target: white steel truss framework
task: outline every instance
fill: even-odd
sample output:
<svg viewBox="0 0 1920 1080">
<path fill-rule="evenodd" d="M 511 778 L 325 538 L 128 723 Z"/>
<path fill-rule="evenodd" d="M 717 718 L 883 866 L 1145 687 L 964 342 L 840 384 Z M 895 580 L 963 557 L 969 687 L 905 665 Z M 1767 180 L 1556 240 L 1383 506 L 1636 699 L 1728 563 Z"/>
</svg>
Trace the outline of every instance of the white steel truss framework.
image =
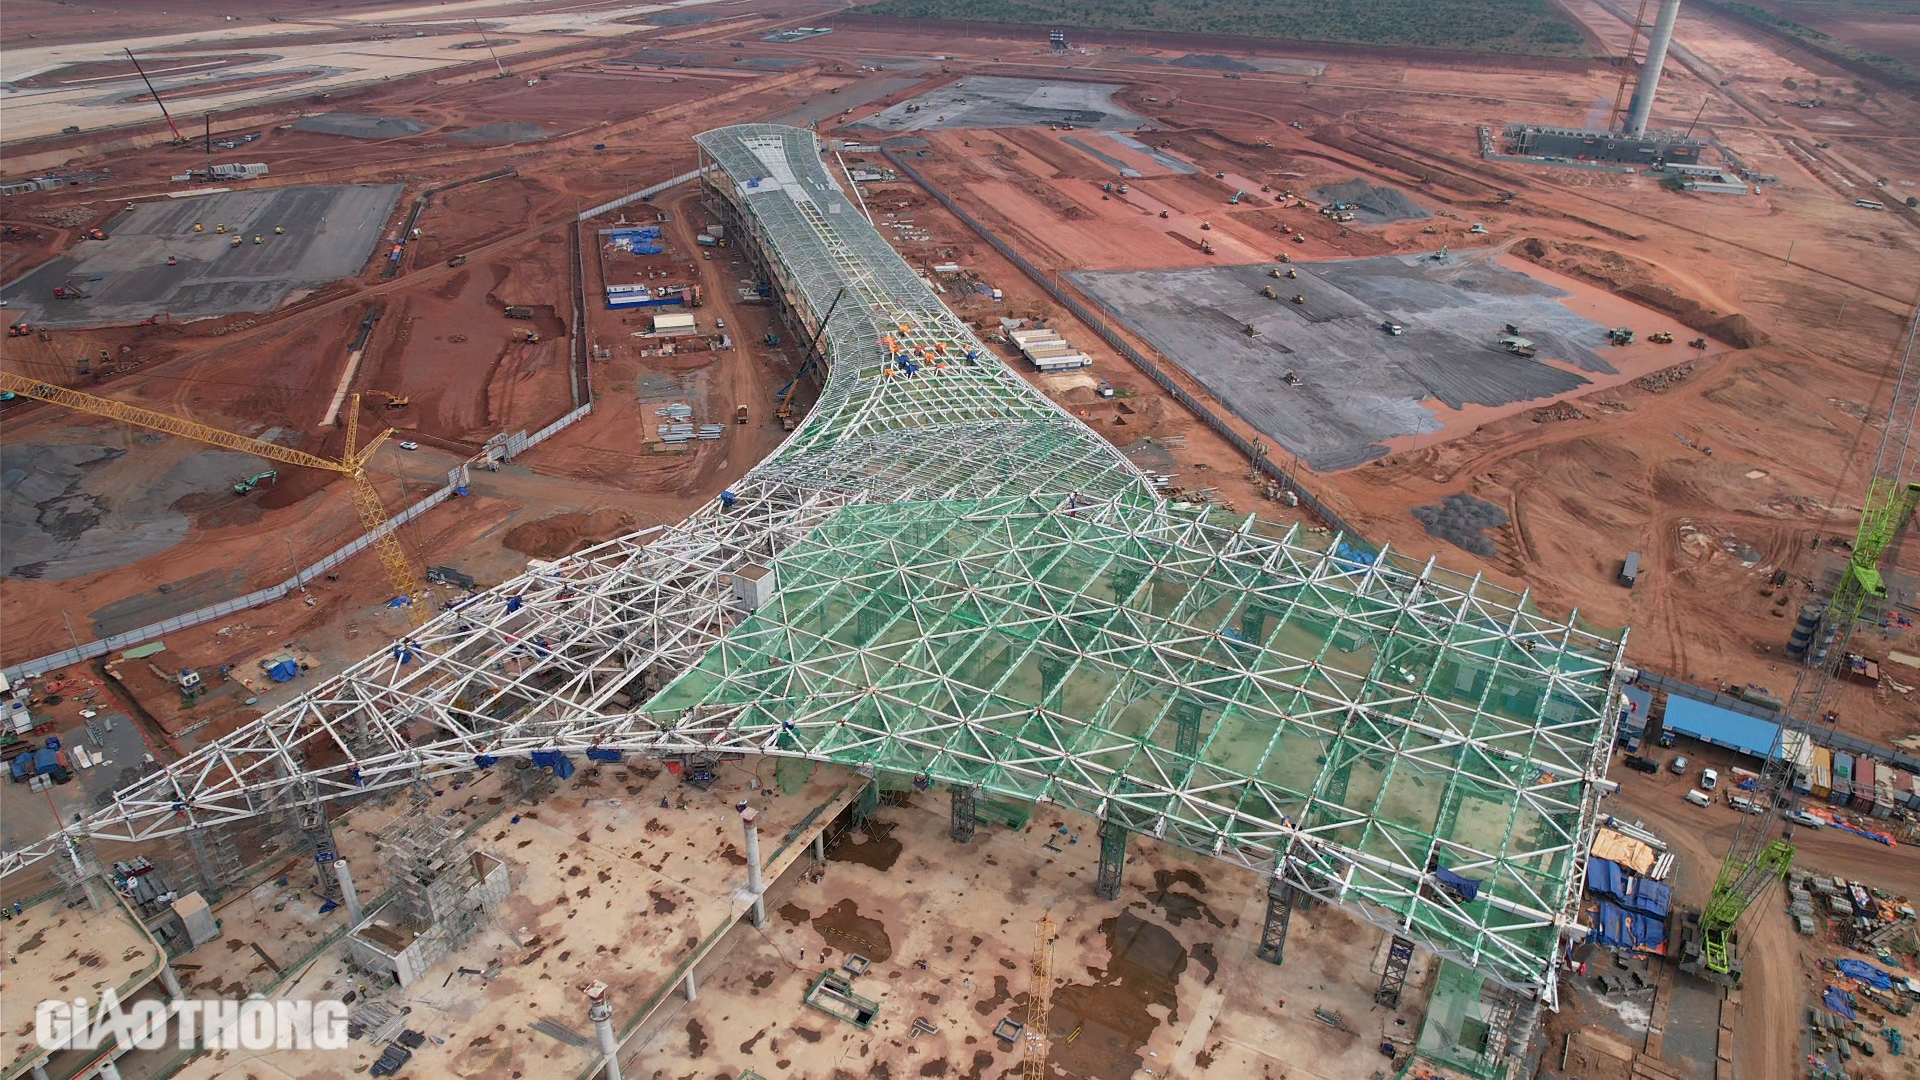
<svg viewBox="0 0 1920 1080">
<path fill-rule="evenodd" d="M 590 756 L 742 752 L 835 762 L 901 785 L 916 779 L 1074 807 L 1139 832 L 1269 874 L 1513 986 L 1552 998 L 1559 941 L 1575 924 L 1586 849 L 1617 719 L 1624 637 L 1539 615 L 1524 596 L 1432 564 L 1162 502 L 1124 456 L 1005 367 L 923 284 L 833 184 L 809 130 L 749 124 L 699 135 L 710 189 L 766 263 L 771 286 L 810 334 L 844 293 L 822 338 L 827 383 L 801 428 L 714 504 L 679 524 L 625 536 L 480 593 L 280 709 L 128 788 L 68 832 L 4 855 L 4 874 L 51 855 L 77 858 L 83 838 L 138 842 L 391 787 L 536 751 Z M 748 565 L 772 568 L 773 599 L 751 612 L 732 594 L 733 573 Z"/>
</svg>

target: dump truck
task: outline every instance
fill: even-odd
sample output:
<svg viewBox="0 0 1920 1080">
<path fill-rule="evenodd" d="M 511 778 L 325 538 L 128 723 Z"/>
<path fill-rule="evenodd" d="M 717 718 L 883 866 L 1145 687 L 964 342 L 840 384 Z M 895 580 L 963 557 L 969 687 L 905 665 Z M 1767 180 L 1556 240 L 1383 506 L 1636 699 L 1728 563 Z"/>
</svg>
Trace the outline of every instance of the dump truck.
<svg viewBox="0 0 1920 1080">
<path fill-rule="evenodd" d="M 451 268 L 465 265 L 467 261 L 467 257 L 463 254 L 454 256 L 448 260 L 447 266 Z"/>
<path fill-rule="evenodd" d="M 508 305 L 504 310 L 505 317 L 512 319 L 530 320 L 535 317 L 534 307 L 521 305 Z"/>
<path fill-rule="evenodd" d="M 1381 329 L 1392 336 L 1401 336 L 1404 332 L 1404 326 L 1393 321 L 1388 320 L 1381 323 Z"/>
<path fill-rule="evenodd" d="M 745 425 L 749 423 L 749 413 L 748 406 L 741 405 L 737 407 L 735 419 L 736 424 Z"/>
</svg>

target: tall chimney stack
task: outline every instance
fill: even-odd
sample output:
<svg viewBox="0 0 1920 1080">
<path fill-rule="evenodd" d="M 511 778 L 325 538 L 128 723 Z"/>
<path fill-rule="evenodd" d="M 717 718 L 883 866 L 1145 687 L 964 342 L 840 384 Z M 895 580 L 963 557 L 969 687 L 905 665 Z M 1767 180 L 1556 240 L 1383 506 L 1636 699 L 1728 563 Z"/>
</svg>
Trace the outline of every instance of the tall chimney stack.
<svg viewBox="0 0 1920 1080">
<path fill-rule="evenodd" d="M 1635 138 L 1644 136 L 1680 6 L 1680 0 L 1662 0 L 1651 35 L 1631 105 L 1626 134 Z"/>
</svg>

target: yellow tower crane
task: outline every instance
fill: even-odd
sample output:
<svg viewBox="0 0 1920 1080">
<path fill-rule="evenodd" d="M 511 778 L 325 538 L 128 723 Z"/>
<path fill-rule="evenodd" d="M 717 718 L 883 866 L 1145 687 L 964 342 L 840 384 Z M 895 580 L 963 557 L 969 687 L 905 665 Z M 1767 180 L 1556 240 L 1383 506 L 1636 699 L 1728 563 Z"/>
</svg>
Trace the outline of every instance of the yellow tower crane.
<svg viewBox="0 0 1920 1080">
<path fill-rule="evenodd" d="M 278 462 L 343 474 L 351 479 L 354 501 L 363 528 L 370 534 L 396 596 L 405 598 L 410 620 L 415 626 L 424 621 L 424 610 L 413 601 L 424 593 L 421 583 L 394 530 L 387 528 L 389 515 L 364 466 L 393 431 L 390 427 L 356 450 L 360 395 L 354 395 L 348 418 L 347 443 L 342 459 L 336 461 L 112 399 L 94 396 L 73 389 L 0 371 L 0 389 L 29 398 L 230 450 L 252 454 Z"/>
<path fill-rule="evenodd" d="M 1033 980 L 1030 989 L 1024 1035 L 1023 1080 L 1046 1080 L 1049 1051 L 1049 1034 L 1047 1026 L 1050 1012 L 1052 987 L 1051 966 L 1056 926 L 1049 913 L 1043 915 L 1037 924 L 1037 939 L 1032 969 Z"/>
</svg>

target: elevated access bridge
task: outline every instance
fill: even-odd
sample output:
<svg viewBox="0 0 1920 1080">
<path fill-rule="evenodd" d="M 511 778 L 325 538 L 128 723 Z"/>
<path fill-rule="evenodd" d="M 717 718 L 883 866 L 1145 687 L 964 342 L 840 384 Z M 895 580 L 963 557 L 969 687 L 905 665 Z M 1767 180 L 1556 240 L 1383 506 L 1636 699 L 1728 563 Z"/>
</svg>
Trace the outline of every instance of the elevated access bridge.
<svg viewBox="0 0 1920 1080">
<path fill-rule="evenodd" d="M 1274 896 L 1303 890 L 1515 988 L 1552 999 L 1559 942 L 1576 927 L 1586 848 L 1618 712 L 1624 637 L 1541 615 L 1522 594 L 1393 553 L 1161 500 L 1122 454 L 999 362 L 894 253 L 826 173 L 811 131 L 747 124 L 699 135 L 710 188 L 766 263 L 781 300 L 811 332 L 843 296 L 822 337 L 827 374 L 820 401 L 789 439 L 717 501 L 677 525 L 645 530 L 541 567 L 474 597 L 272 713 L 128 788 L 68 832 L 4 856 L 7 873 L 49 856 L 84 860 L 90 839 L 142 842 L 537 754 L 536 762 L 729 752 L 808 758 L 898 783 L 947 786 L 968 803 L 981 796 L 1062 804 L 1101 818 L 1107 856 L 1141 833 L 1269 875 Z"/>
</svg>

